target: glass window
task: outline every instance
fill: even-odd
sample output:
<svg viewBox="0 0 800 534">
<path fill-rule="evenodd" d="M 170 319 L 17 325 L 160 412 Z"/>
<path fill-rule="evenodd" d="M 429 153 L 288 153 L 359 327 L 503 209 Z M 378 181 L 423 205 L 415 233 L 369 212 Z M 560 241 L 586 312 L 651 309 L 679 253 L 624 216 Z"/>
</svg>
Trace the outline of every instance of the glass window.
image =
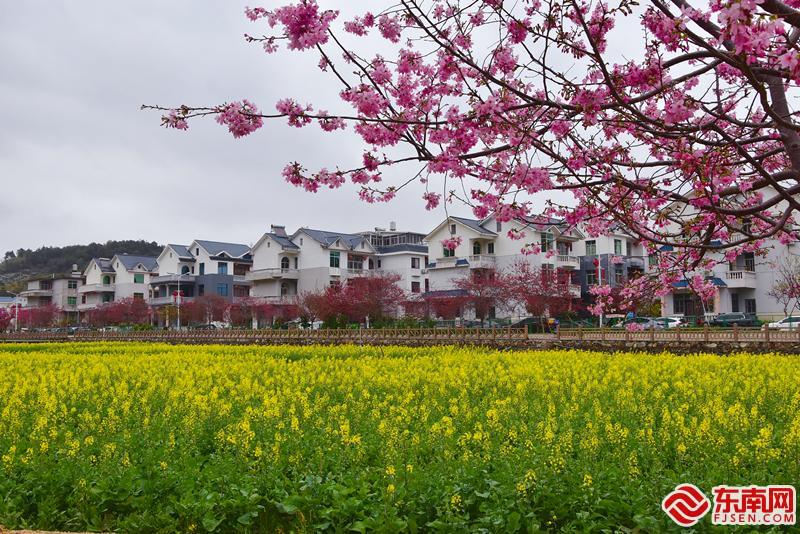
<svg viewBox="0 0 800 534">
<path fill-rule="evenodd" d="M 444 247 L 443 250 L 443 257 L 447 258 L 450 257 L 454 257 L 454 250 L 449 249 L 451 248 Z"/>
<path fill-rule="evenodd" d="M 144 300 L 144 294 L 142 293 L 134 293 L 133 296 L 134 299 L 139 300 Z"/>
<path fill-rule="evenodd" d="M 658 265 L 658 255 L 654 253 L 655 254 L 650 254 L 648 257 L 648 262 L 650 267 L 654 267 Z"/>
<path fill-rule="evenodd" d="M 204 263 L 200 263 L 199 266 L 199 273 L 201 276 L 205 274 L 205 265 Z"/>
<path fill-rule="evenodd" d="M 412 293 L 420 293 L 420 282 L 416 281 L 412 281 L 411 285 L 411 289 Z"/>
<path fill-rule="evenodd" d="M 614 254 L 617 255 L 622 255 L 622 240 L 618 239 L 614 239 Z"/>
<path fill-rule="evenodd" d="M 223 275 L 227 275 L 228 273 L 228 264 L 225 262 L 222 262 L 218 263 L 218 274 Z"/>
<path fill-rule="evenodd" d="M 502 224 L 500 221 L 496 221 L 496 230 L 497 232 L 501 232 L 502 230 Z"/>
<path fill-rule="evenodd" d="M 488 243 L 487 246 L 487 253 L 490 254 L 494 254 L 494 243 Z"/>
<path fill-rule="evenodd" d="M 181 270 L 181 274 L 184 275 L 189 274 L 190 270 L 188 266 L 182 266 Z"/>
<path fill-rule="evenodd" d="M 745 299 L 745 312 L 749 314 L 755 314 L 757 313 L 756 304 L 756 299 Z"/>
<path fill-rule="evenodd" d="M 228 296 L 228 285 L 226 284 L 217 284 L 217 294 L 221 296 L 226 297 Z"/>
<path fill-rule="evenodd" d="M 622 284 L 624 281 L 623 266 L 618 264 L 614 266 L 615 274 L 615 280 L 617 284 Z"/>
<path fill-rule="evenodd" d="M 294 268 L 297 269 L 298 269 L 298 257 L 294 257 Z"/>
<path fill-rule="evenodd" d="M 450 227 L 450 233 L 451 235 L 455 235 L 456 231 L 456 226 L 455 224 L 451 224 Z"/>
<path fill-rule="evenodd" d="M 352 255 L 348 254 L 348 263 L 347 268 L 353 270 L 363 270 L 364 266 L 364 256 L 356 255 Z"/>
<path fill-rule="evenodd" d="M 107 276 L 103 276 L 102 280 L 102 284 L 105 285 L 109 285 L 111 284 L 111 280 L 110 276 L 106 275 Z"/>
<path fill-rule="evenodd" d="M 203 296 L 204 294 L 204 285 L 202 284 L 201 283 L 198 287 L 198 296 Z"/>
<path fill-rule="evenodd" d="M 102 301 L 103 303 L 107 303 L 113 301 L 113 294 L 108 293 L 104 293 L 102 297 Z"/>
<path fill-rule="evenodd" d="M 69 280 L 68 283 L 68 289 L 77 289 L 78 285 L 78 281 L 76 280 Z"/>
<path fill-rule="evenodd" d="M 739 312 L 739 295 L 736 293 L 731 293 L 731 311 L 734 312 Z"/>
<path fill-rule="evenodd" d="M 586 255 L 589 256 L 593 256 L 597 255 L 597 251 L 596 242 L 595 240 L 587 240 L 585 243 L 586 251 Z"/>
<path fill-rule="evenodd" d="M 597 285 L 598 283 L 597 271 L 595 269 L 591 269 L 586 271 L 587 284 L 590 285 Z"/>
<path fill-rule="evenodd" d="M 67 305 L 73 307 L 77 305 L 77 297 L 73 296 L 69 297 L 67 297 Z"/>
<path fill-rule="evenodd" d="M 340 253 L 337 251 L 331 251 L 330 254 L 330 267 L 335 268 L 339 268 L 340 266 Z"/>
<path fill-rule="evenodd" d="M 290 261 L 288 257 L 283 257 L 281 260 L 281 269 L 285 270 L 289 269 L 290 265 Z"/>
<path fill-rule="evenodd" d="M 411 260 L 411 268 L 414 269 L 419 269 L 420 267 L 420 259 L 417 257 L 412 257 Z"/>
<path fill-rule="evenodd" d="M 134 276 L 134 283 L 137 284 L 143 284 L 144 282 L 144 274 L 140 273 L 135 273 Z"/>
<path fill-rule="evenodd" d="M 541 252 L 547 252 L 553 249 L 553 234 L 548 232 L 541 234 Z"/>
<path fill-rule="evenodd" d="M 473 255 L 480 255 L 481 253 L 481 245 L 479 242 L 475 242 L 474 244 L 473 242 Z"/>
<path fill-rule="evenodd" d="M 425 292 L 429 292 L 430 290 L 430 286 L 429 279 L 426 278 L 424 281 L 425 287 Z"/>
</svg>

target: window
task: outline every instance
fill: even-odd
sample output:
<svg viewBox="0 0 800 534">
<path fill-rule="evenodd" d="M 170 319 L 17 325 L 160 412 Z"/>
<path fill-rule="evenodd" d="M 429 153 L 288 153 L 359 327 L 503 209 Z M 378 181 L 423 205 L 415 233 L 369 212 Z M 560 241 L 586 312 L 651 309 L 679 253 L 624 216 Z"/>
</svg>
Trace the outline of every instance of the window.
<svg viewBox="0 0 800 534">
<path fill-rule="evenodd" d="M 348 254 L 348 263 L 347 268 L 353 270 L 363 270 L 364 266 L 364 256 L 356 255 L 352 255 Z"/>
<path fill-rule="evenodd" d="M 655 254 L 650 254 L 648 257 L 648 263 L 650 267 L 654 267 L 658 265 L 658 255 L 654 253 Z"/>
<path fill-rule="evenodd" d="M 330 254 L 330 267 L 333 268 L 339 268 L 340 266 L 340 252 L 336 251 L 331 251 Z"/>
<path fill-rule="evenodd" d="M 294 257 L 294 268 L 297 269 L 298 269 L 298 257 Z"/>
<path fill-rule="evenodd" d="M 541 234 L 540 242 L 541 244 L 541 252 L 547 252 L 553 249 L 553 234 L 546 232 Z"/>
<path fill-rule="evenodd" d="M 626 244 L 626 255 L 631 256 L 632 254 L 632 243 L 629 241 L 627 241 Z"/>
<path fill-rule="evenodd" d="M 135 273 L 134 276 L 134 283 L 137 284 L 143 284 L 144 282 L 144 274 L 140 273 Z"/>
<path fill-rule="evenodd" d="M 202 284 L 201 283 L 198 287 L 198 296 L 203 296 L 204 294 L 204 285 Z"/>
<path fill-rule="evenodd" d="M 617 255 L 622 255 L 622 240 L 618 239 L 614 239 L 614 254 Z"/>
<path fill-rule="evenodd" d="M 749 271 L 755 271 L 755 260 L 754 253 L 750 252 L 743 254 L 744 262 L 744 270 Z"/>
<path fill-rule="evenodd" d="M 430 284 L 428 279 L 426 278 L 424 281 L 425 292 L 429 292 L 430 290 Z"/>
<path fill-rule="evenodd" d="M 586 270 L 586 274 L 587 284 L 590 285 L 597 285 L 598 283 L 598 278 L 596 269 Z"/>
<path fill-rule="evenodd" d="M 78 285 L 78 281 L 76 280 L 69 280 L 68 283 L 68 289 L 77 289 Z"/>
<path fill-rule="evenodd" d="M 500 221 L 496 221 L 496 232 L 501 232 L 502 230 L 502 224 Z"/>
<path fill-rule="evenodd" d="M 419 269 L 420 267 L 420 258 L 416 257 L 412 257 L 411 260 L 411 268 L 414 269 Z"/>
<path fill-rule="evenodd" d="M 299 241 L 301 246 L 303 245 L 303 238 L 301 237 Z"/>
<path fill-rule="evenodd" d="M 416 281 L 412 281 L 411 284 L 411 289 L 412 293 L 420 293 L 420 282 Z"/>
<path fill-rule="evenodd" d="M 377 267 L 379 270 L 382 266 L 382 261 L 383 260 L 379 259 L 377 261 Z"/>
<path fill-rule="evenodd" d="M 736 293 L 731 293 L 731 311 L 734 312 L 739 312 L 739 295 Z"/>
<path fill-rule="evenodd" d="M 756 314 L 757 312 L 756 303 L 756 299 L 745 299 L 745 313 L 752 314 Z"/>
<path fill-rule="evenodd" d="M 218 273 L 216 274 L 223 275 L 227 275 L 228 273 L 228 264 L 225 262 L 221 262 L 219 263 L 218 264 Z"/>
<path fill-rule="evenodd" d="M 615 281 L 617 284 L 621 284 L 624 282 L 624 278 L 623 267 L 621 264 L 618 264 L 614 266 L 615 276 Z"/>
<path fill-rule="evenodd" d="M 75 307 L 77 304 L 77 297 L 73 296 L 69 296 L 71 297 L 67 297 L 67 302 L 68 306 L 73 307 Z"/>
<path fill-rule="evenodd" d="M 493 242 L 487 244 L 487 253 L 490 254 L 494 254 L 494 244 Z"/>
<path fill-rule="evenodd" d="M 597 251 L 596 242 L 595 240 L 588 240 L 585 242 L 586 254 L 588 256 L 593 256 L 597 255 Z"/>
<path fill-rule="evenodd" d="M 102 284 L 107 286 L 111 284 L 111 280 L 110 276 L 106 275 L 102 277 Z"/>
<path fill-rule="evenodd" d="M 473 245 L 473 255 L 480 255 L 481 253 L 481 245 L 479 242 L 475 242 Z"/>
<path fill-rule="evenodd" d="M 288 257 L 283 257 L 281 260 L 281 269 L 284 270 L 288 270 L 290 266 L 290 261 Z"/>
<path fill-rule="evenodd" d="M 199 266 L 199 273 L 201 276 L 205 274 L 205 265 L 204 263 L 200 263 Z"/>
<path fill-rule="evenodd" d="M 87 298 L 85 294 L 84 293 L 81 297 L 81 302 L 82 304 L 86 304 L 87 300 Z"/>
<path fill-rule="evenodd" d="M 444 247 L 443 250 L 443 257 L 446 258 L 450 257 L 454 257 L 454 250 L 450 249 L 451 248 Z"/>
<path fill-rule="evenodd" d="M 188 266 L 183 266 L 181 269 L 181 274 L 184 275 L 189 274 L 190 270 Z"/>
<path fill-rule="evenodd" d="M 142 293 L 134 293 L 132 297 L 136 300 L 144 300 L 144 294 Z"/>
<path fill-rule="evenodd" d="M 51 290 L 52 288 L 52 281 L 47 280 L 49 281 L 40 281 L 39 284 L 39 289 L 42 290 Z"/>
<path fill-rule="evenodd" d="M 451 235 L 455 235 L 456 233 L 456 226 L 455 224 L 451 224 L 450 227 L 450 233 Z"/>
<path fill-rule="evenodd" d="M 217 294 L 221 296 L 226 297 L 228 296 L 228 285 L 226 284 L 217 284 Z"/>
<path fill-rule="evenodd" d="M 280 292 L 281 296 L 285 296 L 289 295 L 289 287 L 287 282 L 282 282 L 280 288 Z"/>
<path fill-rule="evenodd" d="M 235 285 L 233 288 L 233 296 L 239 298 L 244 298 L 249 297 L 249 287 L 245 286 Z"/>
<path fill-rule="evenodd" d="M 199 248 L 196 248 L 196 250 L 195 255 L 198 256 L 199 256 Z"/>
<path fill-rule="evenodd" d="M 108 293 L 104 293 L 102 297 L 102 301 L 103 303 L 107 303 L 113 301 L 113 294 Z"/>
<path fill-rule="evenodd" d="M 245 264 L 233 263 L 233 274 L 236 276 L 245 276 L 250 270 L 250 265 Z"/>
</svg>

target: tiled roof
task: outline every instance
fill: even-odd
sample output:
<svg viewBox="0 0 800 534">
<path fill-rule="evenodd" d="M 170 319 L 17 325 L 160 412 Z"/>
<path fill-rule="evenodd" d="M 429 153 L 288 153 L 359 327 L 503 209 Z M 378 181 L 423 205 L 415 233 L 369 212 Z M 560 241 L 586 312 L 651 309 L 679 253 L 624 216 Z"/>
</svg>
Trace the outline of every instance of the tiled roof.
<svg viewBox="0 0 800 534">
<path fill-rule="evenodd" d="M 424 245 L 418 244 L 396 244 L 398 245 L 378 246 L 376 247 L 377 253 L 384 254 L 400 252 L 413 252 L 427 254 L 428 252 L 428 247 Z"/>
<path fill-rule="evenodd" d="M 304 228 L 301 229 L 316 241 L 327 247 L 339 240 L 346 244 L 349 248 L 354 249 L 365 239 L 361 234 L 349 234 Z"/>
<path fill-rule="evenodd" d="M 135 269 L 137 265 L 142 264 L 147 271 L 154 271 L 158 269 L 157 257 L 141 256 L 122 254 L 117 254 L 116 256 L 127 270 L 131 270 Z"/>
<path fill-rule="evenodd" d="M 99 265 L 101 272 L 111 272 L 111 273 L 115 272 L 111 264 L 111 260 L 106 258 L 94 258 L 91 260 Z"/>
<path fill-rule="evenodd" d="M 459 222 L 478 232 L 483 234 L 496 236 L 496 233 L 487 229 L 482 226 L 478 220 L 470 219 L 459 217 L 451 216 L 450 218 Z"/>
<path fill-rule="evenodd" d="M 224 252 L 228 255 L 234 258 L 240 258 L 246 255 L 250 252 L 250 246 L 243 244 L 220 242 L 201 240 L 196 240 L 209 254 L 211 256 L 217 256 Z"/>
<path fill-rule="evenodd" d="M 188 246 L 184 245 L 172 244 L 167 245 L 172 248 L 178 255 L 182 259 L 194 259 L 194 258 L 189 249 Z"/>
<path fill-rule="evenodd" d="M 284 248 L 288 249 L 299 250 L 299 248 L 296 244 L 291 241 L 291 239 L 286 236 L 282 236 L 274 233 L 267 233 L 267 235 Z"/>
<path fill-rule="evenodd" d="M 467 291 L 463 289 L 451 289 L 449 290 L 438 290 L 428 291 L 422 294 L 424 298 L 437 298 L 459 296 L 463 296 L 467 295 Z"/>
</svg>

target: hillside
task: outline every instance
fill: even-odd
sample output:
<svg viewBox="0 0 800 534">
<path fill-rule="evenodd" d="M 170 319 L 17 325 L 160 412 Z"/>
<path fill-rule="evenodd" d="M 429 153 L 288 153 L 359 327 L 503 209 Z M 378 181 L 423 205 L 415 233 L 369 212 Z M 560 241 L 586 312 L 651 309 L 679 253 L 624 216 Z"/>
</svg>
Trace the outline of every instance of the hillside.
<svg viewBox="0 0 800 534">
<path fill-rule="evenodd" d="M 163 247 L 155 242 L 149 242 L 142 240 L 122 240 L 103 243 L 91 243 L 87 245 L 73 245 L 62 247 L 43 247 L 35 250 L 25 249 L 6 252 L 0 266 L 0 290 L 4 289 L 14 291 L 22 290 L 23 280 L 38 275 L 69 272 L 75 263 L 82 272 L 92 257 L 111 257 L 116 253 L 124 253 L 140 255 L 157 256 Z"/>
</svg>

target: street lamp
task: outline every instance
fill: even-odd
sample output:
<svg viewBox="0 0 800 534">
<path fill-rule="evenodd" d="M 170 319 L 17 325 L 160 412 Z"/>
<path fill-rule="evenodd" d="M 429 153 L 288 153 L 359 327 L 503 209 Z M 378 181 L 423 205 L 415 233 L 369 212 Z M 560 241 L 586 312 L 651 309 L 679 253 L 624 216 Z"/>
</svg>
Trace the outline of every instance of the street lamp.
<svg viewBox="0 0 800 534">
<path fill-rule="evenodd" d="M 175 299 L 177 311 L 177 329 L 180 330 L 181 328 L 181 321 L 180 308 L 182 299 L 181 290 L 181 283 L 182 273 L 167 273 L 168 275 L 172 275 L 177 276 L 178 286 L 177 294 L 175 295 Z"/>
</svg>

